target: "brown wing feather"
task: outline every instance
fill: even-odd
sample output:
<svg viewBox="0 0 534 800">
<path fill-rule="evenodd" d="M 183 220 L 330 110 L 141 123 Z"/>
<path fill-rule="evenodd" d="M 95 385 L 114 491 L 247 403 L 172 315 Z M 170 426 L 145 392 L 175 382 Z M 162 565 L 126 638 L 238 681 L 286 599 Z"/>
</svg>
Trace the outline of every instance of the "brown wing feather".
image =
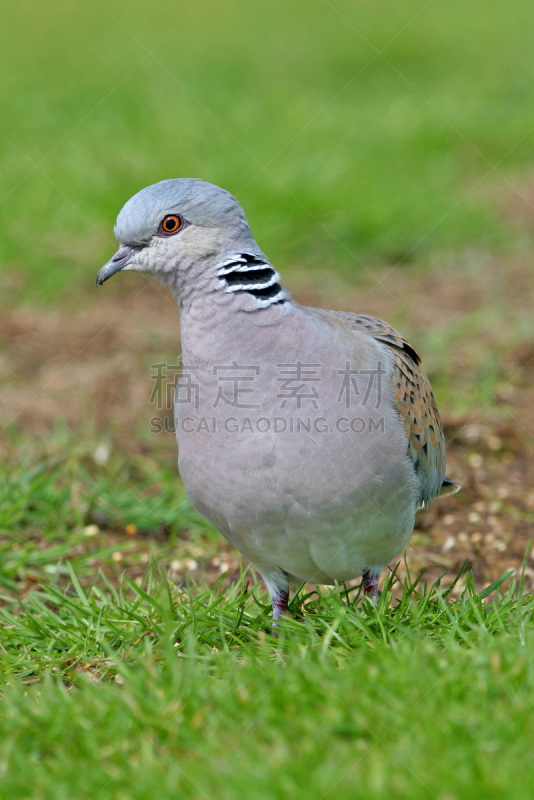
<svg viewBox="0 0 534 800">
<path fill-rule="evenodd" d="M 392 346 L 398 348 L 406 353 L 415 364 L 421 364 L 421 359 L 417 353 L 403 336 L 390 325 L 386 322 L 367 315 L 348 312 L 340 312 L 341 317 L 354 329 Z"/>
<path fill-rule="evenodd" d="M 427 505 L 439 494 L 445 473 L 445 442 L 438 410 L 430 384 L 420 365 L 421 361 L 418 355 L 405 338 L 387 323 L 371 316 L 347 312 L 342 312 L 341 317 L 353 329 L 370 336 L 390 346 L 393 354 L 394 372 L 393 376 L 394 386 L 395 406 L 404 423 L 407 439 L 407 454 L 412 460 L 421 481 L 422 497 L 422 504 Z"/>
</svg>

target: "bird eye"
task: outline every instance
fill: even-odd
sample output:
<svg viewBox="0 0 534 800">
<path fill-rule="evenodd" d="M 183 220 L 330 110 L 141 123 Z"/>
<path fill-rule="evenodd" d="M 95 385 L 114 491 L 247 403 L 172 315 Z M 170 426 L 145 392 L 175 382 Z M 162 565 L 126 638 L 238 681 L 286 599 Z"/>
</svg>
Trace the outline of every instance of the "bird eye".
<svg viewBox="0 0 534 800">
<path fill-rule="evenodd" d="M 158 233 L 161 235 L 171 235 L 177 233 L 182 227 L 184 222 L 180 216 L 176 215 L 166 215 L 160 223 L 160 227 Z"/>
</svg>

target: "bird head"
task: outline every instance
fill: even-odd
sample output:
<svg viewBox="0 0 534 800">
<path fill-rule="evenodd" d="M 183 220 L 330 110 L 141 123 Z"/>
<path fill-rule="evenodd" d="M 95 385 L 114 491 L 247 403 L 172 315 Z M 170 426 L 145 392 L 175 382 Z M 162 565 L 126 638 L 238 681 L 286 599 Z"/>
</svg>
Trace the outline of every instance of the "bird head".
<svg viewBox="0 0 534 800">
<path fill-rule="evenodd" d="M 145 188 L 129 199 L 118 215 L 114 231 L 120 246 L 117 253 L 98 271 L 97 287 L 118 271 L 134 271 L 152 273 L 165 282 L 177 286 L 180 282 L 177 276 L 195 267 L 200 270 L 209 260 L 223 257 L 227 253 L 243 250 L 262 255 L 253 237 L 240 204 L 230 193 L 214 185 L 198 179 L 168 179 Z"/>
</svg>

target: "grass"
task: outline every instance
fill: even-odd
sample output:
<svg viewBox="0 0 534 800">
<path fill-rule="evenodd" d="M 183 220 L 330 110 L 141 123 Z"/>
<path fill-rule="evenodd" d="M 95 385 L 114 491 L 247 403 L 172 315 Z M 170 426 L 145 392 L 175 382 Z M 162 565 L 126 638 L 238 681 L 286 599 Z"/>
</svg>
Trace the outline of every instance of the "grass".
<svg viewBox="0 0 534 800">
<path fill-rule="evenodd" d="M 3 463 L 5 479 L 0 490 L 0 585 L 14 592 L 28 582 L 41 581 L 52 575 L 68 574 L 68 563 L 86 578 L 92 576 L 101 563 L 113 569 L 113 557 L 121 570 L 121 552 L 128 553 L 129 566 L 139 565 L 154 546 L 160 557 L 167 558 L 180 546 L 185 547 L 201 538 L 205 552 L 217 534 L 191 507 L 177 479 L 175 465 L 171 468 L 146 457 L 126 462 L 122 456 L 116 456 L 106 465 L 98 464 L 94 457 L 97 447 L 73 446 L 62 437 L 49 442 L 47 455 L 38 460 L 34 451 L 32 465 L 23 460 L 17 464 Z"/>
<path fill-rule="evenodd" d="M 487 600 L 469 581 L 459 601 L 451 602 L 440 589 L 406 581 L 401 600 L 392 602 L 393 575 L 386 584 L 377 610 L 337 591 L 293 601 L 294 613 L 306 599 L 305 615 L 283 622 L 278 641 L 266 634 L 270 612 L 256 585 L 238 584 L 223 595 L 217 587 L 176 590 L 154 567 L 139 586 L 125 578 L 117 589 L 101 580 L 85 591 L 72 572 L 69 592 L 49 586 L 3 608 L 0 615 L 4 629 L 0 662 L 7 688 L 2 703 L 0 754 L 4 790 L 8 796 L 59 797 L 172 797 L 318 797 L 388 797 L 409 798 L 483 796 L 490 798 L 524 798 L 530 792 L 531 770 L 523 745 L 532 736 L 533 688 L 532 599 L 517 594 L 515 583 L 497 583 Z"/>
<path fill-rule="evenodd" d="M 385 314 L 417 343 L 452 432 L 451 463 L 467 477 L 457 503 L 417 532 L 421 549 L 436 537 L 437 565 L 448 559 L 447 534 L 484 568 L 531 536 L 534 508 L 529 467 L 532 322 L 528 273 L 531 258 L 533 105 L 532 4 L 523 0 L 459 3 L 334 0 L 318 4 L 206 1 L 163 8 L 120 1 L 41 5 L 33 1 L 3 9 L 0 70 L 2 93 L 0 196 L 0 260 L 2 375 L 0 465 L 0 796 L 37 800 L 183 798 L 367 798 L 523 800 L 532 795 L 534 664 L 532 565 L 526 556 L 523 571 L 486 584 L 467 569 L 454 587 L 388 573 L 377 610 L 343 587 L 296 596 L 276 640 L 269 635 L 270 606 L 252 571 L 238 567 L 220 537 L 192 510 L 176 477 L 174 447 L 147 432 L 146 418 L 120 408 L 119 397 L 138 407 L 151 389 L 147 365 L 176 357 L 163 321 L 142 352 L 129 320 L 141 308 L 154 314 L 155 294 L 136 307 L 136 275 L 105 290 L 109 304 L 91 325 L 95 271 L 113 253 L 112 221 L 127 198 L 142 186 L 170 176 L 197 176 L 223 185 L 240 198 L 260 243 L 291 284 L 331 295 L 363 290 L 364 309 L 374 313 L 378 293 L 391 300 Z M 98 339 L 97 322 L 109 339 L 106 350 Z M 373 298 L 375 268 L 383 281 Z"/>
<path fill-rule="evenodd" d="M 377 610 L 362 600 L 356 588 L 296 594 L 277 641 L 270 636 L 270 605 L 262 587 L 249 569 L 228 584 L 225 576 L 210 581 L 182 578 L 177 584 L 162 567 L 195 551 L 206 556 L 221 543 L 177 490 L 174 472 L 148 458 L 112 456 L 106 464 L 97 463 L 94 447 L 66 449 L 66 442 L 51 440 L 41 463 L 7 465 L 1 507 L 0 638 L 0 773 L 6 797 L 144 798 L 158 797 L 273 797 L 311 796 L 424 798 L 474 796 L 502 799 L 528 796 L 532 776 L 525 746 L 532 735 L 534 597 L 509 575 L 478 591 L 470 572 L 458 577 L 461 595 L 409 576 L 403 583 L 392 572 L 386 578 Z M 135 536 L 123 533 L 136 522 Z"/>
<path fill-rule="evenodd" d="M 525 748 L 533 732 L 534 597 L 508 575 L 479 591 L 469 571 L 458 579 L 464 587 L 457 600 L 451 591 L 410 577 L 401 584 L 393 572 L 387 576 L 377 610 L 362 600 L 356 588 L 296 594 L 277 641 L 270 636 L 270 607 L 263 588 L 249 570 L 225 589 L 224 575 L 209 585 L 191 580 L 175 584 L 159 565 L 186 556 L 193 543 L 206 555 L 218 541 L 181 495 L 168 493 L 175 480 L 169 470 L 138 458 L 128 465 L 117 455 L 104 466 L 80 448 L 61 456 L 48 445 L 48 458 L 30 468 L 14 465 L 5 484 L 1 530 L 17 530 L 17 538 L 1 537 L 0 680 L 3 686 L 0 721 L 0 773 L 6 797 L 142 798 L 158 797 L 273 797 L 311 796 L 424 798 L 474 796 L 523 799 L 530 791 L 531 771 Z M 96 514 L 106 518 L 107 533 L 86 535 Z M 140 526 L 135 536 L 113 535 L 134 521 Z M 82 504 L 72 502 L 73 481 Z"/>
<path fill-rule="evenodd" d="M 65 7 L 54 0 L 46 6 L 12 4 L 2 17 L 5 42 L 0 57 L 4 101 L 2 124 L 4 157 L 0 180 L 4 224 L 0 244 L 8 290 L 50 303 L 75 282 L 91 289 L 95 271 L 113 250 L 112 221 L 127 198 L 143 186 L 165 177 L 193 175 L 219 183 L 240 196 L 262 247 L 285 272 L 324 277 L 324 263 L 331 265 L 333 280 L 348 284 L 365 264 L 417 261 L 463 248 L 515 250 L 532 241 L 528 226 L 521 232 L 500 211 L 505 196 L 528 205 L 522 182 L 530 167 L 534 118 L 530 92 L 534 76 L 530 34 L 532 7 L 526 0 L 460 3 L 385 0 L 378 11 L 368 3 L 339 0 L 317 4 L 311 14 L 295 3 L 228 2 L 223 9 L 212 0 L 154 15 L 152 6 L 117 0 Z M 32 10 L 40 25 L 26 24 Z"/>
</svg>

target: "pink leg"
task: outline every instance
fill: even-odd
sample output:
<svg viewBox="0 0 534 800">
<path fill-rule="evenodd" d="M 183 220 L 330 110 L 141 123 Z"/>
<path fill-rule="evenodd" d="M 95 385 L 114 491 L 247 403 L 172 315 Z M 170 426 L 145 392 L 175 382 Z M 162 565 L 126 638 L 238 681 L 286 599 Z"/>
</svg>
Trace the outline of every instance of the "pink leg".
<svg viewBox="0 0 534 800">
<path fill-rule="evenodd" d="M 276 636 L 275 628 L 279 627 L 278 622 L 282 615 L 286 614 L 288 610 L 289 591 L 284 589 L 276 591 L 278 592 L 272 596 L 273 613 L 273 636 Z"/>
<path fill-rule="evenodd" d="M 378 585 L 379 573 L 369 570 L 365 570 L 362 577 L 363 581 L 363 591 L 365 597 L 370 597 L 373 605 L 377 606 L 378 592 Z"/>
</svg>

